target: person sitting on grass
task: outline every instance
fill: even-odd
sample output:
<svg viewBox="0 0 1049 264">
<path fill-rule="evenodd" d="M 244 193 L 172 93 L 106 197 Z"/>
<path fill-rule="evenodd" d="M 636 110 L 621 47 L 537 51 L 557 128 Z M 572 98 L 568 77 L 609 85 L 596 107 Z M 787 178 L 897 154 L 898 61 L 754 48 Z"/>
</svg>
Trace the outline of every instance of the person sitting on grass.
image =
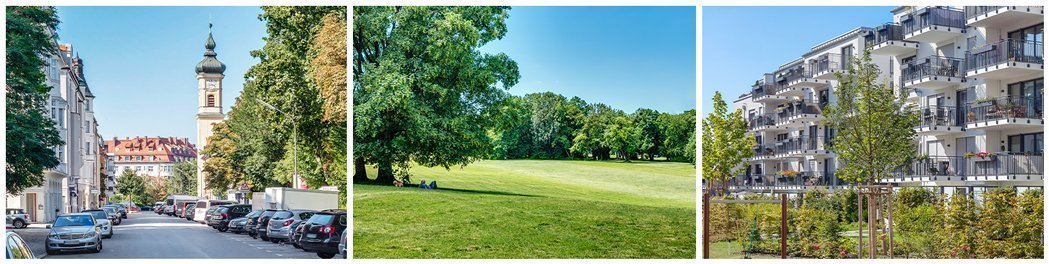
<svg viewBox="0 0 1049 264">
<path fill-rule="evenodd" d="M 431 181 L 430 184 L 429 184 L 427 189 L 435 189 L 437 188 L 436 183 L 436 181 Z"/>
<path fill-rule="evenodd" d="M 425 189 L 429 186 L 427 185 L 425 180 L 422 180 L 418 186 L 418 187 L 422 189 Z"/>
</svg>

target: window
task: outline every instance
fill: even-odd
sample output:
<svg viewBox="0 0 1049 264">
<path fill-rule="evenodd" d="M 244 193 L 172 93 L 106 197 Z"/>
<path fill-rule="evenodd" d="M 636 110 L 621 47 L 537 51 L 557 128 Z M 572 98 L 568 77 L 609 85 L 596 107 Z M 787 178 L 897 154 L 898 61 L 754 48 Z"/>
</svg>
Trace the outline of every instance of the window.
<svg viewBox="0 0 1049 264">
<path fill-rule="evenodd" d="M 852 58 L 854 55 L 854 47 L 850 45 L 849 46 L 843 47 L 841 50 L 841 62 L 843 65 L 842 69 L 850 69 L 852 64 L 851 62 Z"/>
<path fill-rule="evenodd" d="M 210 94 L 208 95 L 207 96 L 207 106 L 210 107 L 214 107 L 215 105 L 215 100 L 214 95 Z"/>
<path fill-rule="evenodd" d="M 1043 151 L 1044 133 L 1032 133 L 1028 134 L 1012 135 L 1008 137 L 1008 152 L 1011 154 L 1036 154 L 1041 155 Z"/>
<path fill-rule="evenodd" d="M 152 172 L 154 171 L 154 166 L 147 166 L 147 171 Z"/>
<path fill-rule="evenodd" d="M 136 171 L 141 171 L 142 167 L 143 166 L 135 166 L 135 171 L 138 172 Z"/>
</svg>

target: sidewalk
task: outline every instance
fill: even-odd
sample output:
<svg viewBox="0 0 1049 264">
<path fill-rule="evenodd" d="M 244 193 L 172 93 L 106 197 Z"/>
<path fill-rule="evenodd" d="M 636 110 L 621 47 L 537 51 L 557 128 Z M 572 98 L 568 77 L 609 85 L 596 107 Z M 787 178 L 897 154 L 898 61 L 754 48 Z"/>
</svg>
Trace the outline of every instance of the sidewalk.
<svg viewBox="0 0 1049 264">
<path fill-rule="evenodd" d="M 12 230 L 17 234 L 26 242 L 37 258 L 44 258 L 46 255 L 45 243 L 47 236 L 51 230 L 44 227 L 49 224 L 40 223 L 42 224 L 33 224 L 26 228 Z"/>
</svg>

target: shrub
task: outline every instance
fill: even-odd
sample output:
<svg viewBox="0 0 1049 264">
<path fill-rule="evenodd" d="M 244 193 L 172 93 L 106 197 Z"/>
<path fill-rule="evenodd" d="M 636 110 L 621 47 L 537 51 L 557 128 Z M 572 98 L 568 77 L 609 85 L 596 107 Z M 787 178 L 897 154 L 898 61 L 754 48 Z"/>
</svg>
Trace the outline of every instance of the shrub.
<svg viewBox="0 0 1049 264">
<path fill-rule="evenodd" d="M 1017 198 L 1014 190 L 1010 188 L 996 188 L 983 194 L 984 199 L 978 219 L 977 225 L 978 235 L 983 240 L 978 244 L 977 251 L 978 256 L 995 257 L 1005 256 L 1011 243 L 1006 243 L 1011 236 L 1010 231 L 1015 223 L 1012 212 Z"/>
<path fill-rule="evenodd" d="M 952 195 L 947 206 L 943 228 L 939 229 L 943 235 L 938 236 L 941 245 L 938 253 L 941 257 L 952 258 L 974 258 L 976 243 L 981 238 L 977 237 L 975 226 L 978 220 L 976 212 L 977 208 L 973 199 L 968 195 L 956 194 Z"/>
<path fill-rule="evenodd" d="M 791 230 L 795 235 L 800 245 L 800 254 L 807 257 L 828 258 L 834 258 L 838 256 L 840 252 L 840 226 L 838 222 L 838 217 L 835 211 L 818 208 L 810 208 L 806 205 L 798 209 L 795 214 L 796 220 L 795 228 Z"/>
<path fill-rule="evenodd" d="M 848 189 L 836 192 L 833 199 L 836 201 L 838 210 L 839 221 L 845 223 L 850 223 L 857 220 L 858 195 L 854 189 Z"/>
<path fill-rule="evenodd" d="M 1018 198 L 1014 212 L 1018 216 L 1014 218 L 1015 222 L 1013 233 L 1011 237 L 1010 242 L 1017 245 L 1010 253 L 1007 257 L 1014 258 L 1044 258 L 1044 249 L 1042 241 L 1042 237 L 1044 230 L 1044 202 L 1043 191 L 1039 190 L 1030 190 L 1025 192 Z"/>
</svg>

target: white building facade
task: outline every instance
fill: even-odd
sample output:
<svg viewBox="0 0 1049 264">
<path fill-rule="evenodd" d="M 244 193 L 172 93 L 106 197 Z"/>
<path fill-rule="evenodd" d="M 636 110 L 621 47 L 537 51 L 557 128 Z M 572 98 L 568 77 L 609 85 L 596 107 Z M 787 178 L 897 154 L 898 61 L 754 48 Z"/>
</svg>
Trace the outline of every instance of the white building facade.
<svg viewBox="0 0 1049 264">
<path fill-rule="evenodd" d="M 892 22 L 872 27 L 861 27 L 823 43 L 755 83 L 752 90 L 735 101 L 734 108 L 743 110 L 748 122 L 749 132 L 755 139 L 754 156 L 746 162 L 747 172 L 732 180 L 732 187 L 738 191 L 796 193 L 815 188 L 836 189 L 848 184 L 834 176 L 837 160 L 835 154 L 827 151 L 826 146 L 836 133 L 824 126 L 821 111 L 825 105 L 835 103 L 833 92 L 835 77 L 827 72 L 847 66 L 848 58 L 862 55 L 864 48 L 870 47 L 872 61 L 882 70 L 880 79 L 890 81 L 889 85 L 907 94 L 907 102 L 917 109 L 921 122 L 915 129 L 917 136 L 914 141 L 920 157 L 898 170 L 884 182 L 899 186 L 921 186 L 940 193 L 971 193 L 978 197 L 989 188 L 1010 187 L 1020 191 L 1043 188 L 1044 168 L 1043 146 L 1044 124 L 1042 104 L 1044 70 L 1043 63 L 1043 7 L 1011 6 L 979 7 L 907 7 L 893 9 Z"/>
</svg>

